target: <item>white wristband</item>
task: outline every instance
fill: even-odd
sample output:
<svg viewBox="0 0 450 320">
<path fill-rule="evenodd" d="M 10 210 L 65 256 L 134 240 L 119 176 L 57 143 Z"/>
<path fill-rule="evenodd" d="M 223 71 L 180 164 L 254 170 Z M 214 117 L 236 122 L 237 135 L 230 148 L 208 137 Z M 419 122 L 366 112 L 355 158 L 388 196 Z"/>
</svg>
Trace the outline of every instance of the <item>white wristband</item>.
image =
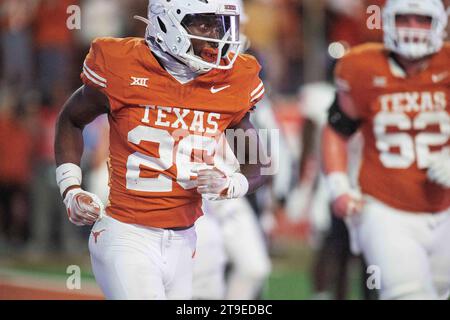
<svg viewBox="0 0 450 320">
<path fill-rule="evenodd" d="M 249 189 L 249 184 L 247 179 L 243 174 L 239 173 L 233 173 L 230 177 L 230 183 L 228 188 L 227 197 L 229 199 L 242 197 L 246 195 Z"/>
<path fill-rule="evenodd" d="M 57 167 L 56 172 L 56 180 L 60 190 L 60 194 L 63 195 L 66 189 L 72 186 L 80 186 L 82 181 L 82 171 L 80 167 L 74 164 L 70 163 L 66 163 Z"/>
<path fill-rule="evenodd" d="M 351 186 L 349 179 L 347 174 L 343 172 L 333 172 L 326 176 L 327 185 L 330 195 L 332 201 L 336 200 L 339 197 L 344 194 L 350 193 L 352 189 Z"/>
</svg>

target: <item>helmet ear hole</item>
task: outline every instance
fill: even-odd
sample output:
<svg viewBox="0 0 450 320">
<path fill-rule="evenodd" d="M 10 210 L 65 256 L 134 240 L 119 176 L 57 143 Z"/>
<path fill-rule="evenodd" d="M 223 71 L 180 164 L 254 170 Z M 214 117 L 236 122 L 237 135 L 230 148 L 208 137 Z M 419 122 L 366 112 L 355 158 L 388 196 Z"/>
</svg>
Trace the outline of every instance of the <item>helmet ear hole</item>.
<svg viewBox="0 0 450 320">
<path fill-rule="evenodd" d="M 160 29 L 165 33 L 167 33 L 167 29 L 165 25 L 159 17 L 157 17 L 157 19 Z"/>
</svg>

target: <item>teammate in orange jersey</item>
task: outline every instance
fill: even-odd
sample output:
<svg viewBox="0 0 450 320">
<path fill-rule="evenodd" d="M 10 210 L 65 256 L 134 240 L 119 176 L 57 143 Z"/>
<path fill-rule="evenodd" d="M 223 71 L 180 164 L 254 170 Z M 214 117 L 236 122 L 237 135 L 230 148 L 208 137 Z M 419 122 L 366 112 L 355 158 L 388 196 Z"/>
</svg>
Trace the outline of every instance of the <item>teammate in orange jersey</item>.
<svg viewBox="0 0 450 320">
<path fill-rule="evenodd" d="M 267 177 L 261 174 L 262 164 L 248 161 L 242 164 L 239 172 L 225 174 L 213 166 L 214 153 L 221 133 L 230 128 L 248 130 L 247 134 L 257 140 L 256 132 L 249 120 L 248 113 L 264 95 L 264 86 L 259 77 L 260 66 L 252 56 L 232 53 L 239 52 L 239 7 L 235 0 L 220 1 L 184 0 L 152 0 L 149 5 L 146 38 L 130 38 L 124 39 L 102 38 L 94 41 L 83 67 L 82 79 L 84 84 L 66 103 L 58 121 L 56 141 L 57 181 L 71 221 L 78 225 L 94 225 L 89 244 L 93 269 L 97 282 L 108 299 L 187 299 L 191 297 L 192 268 L 196 238 L 193 224 L 201 214 L 202 196 L 212 199 L 229 199 L 241 197 L 262 185 Z M 108 114 L 110 129 L 110 196 L 105 210 L 98 197 L 81 189 L 82 174 L 79 166 L 83 148 L 82 129 L 100 114 Z M 246 159 L 256 158 L 246 145 Z"/>
<path fill-rule="evenodd" d="M 381 284 L 380 296 L 384 299 L 432 299 L 448 297 L 450 284 L 450 45 L 443 42 L 447 20 L 445 9 L 440 0 L 388 0 L 383 12 L 384 45 L 368 44 L 353 48 L 336 66 L 336 82 L 338 89 L 338 102 L 330 109 L 328 126 L 324 129 L 323 144 L 323 161 L 332 197 L 334 212 L 348 221 L 355 250 L 361 250 Z M 347 154 L 346 150 L 348 138 L 357 130 L 361 131 L 365 141 L 359 179 L 362 196 L 350 185 L 347 175 Z"/>
</svg>

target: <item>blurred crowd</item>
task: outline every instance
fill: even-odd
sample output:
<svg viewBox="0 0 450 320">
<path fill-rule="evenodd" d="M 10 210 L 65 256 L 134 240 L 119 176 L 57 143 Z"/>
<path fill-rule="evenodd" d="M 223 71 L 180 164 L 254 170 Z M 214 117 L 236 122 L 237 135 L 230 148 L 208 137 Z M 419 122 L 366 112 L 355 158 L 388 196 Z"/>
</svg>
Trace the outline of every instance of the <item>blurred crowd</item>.
<svg viewBox="0 0 450 320">
<path fill-rule="evenodd" d="M 142 35 L 146 27 L 131 18 L 136 14 L 145 14 L 148 1 L 100 0 L 0 0 L 0 36 L 1 40 L 0 63 L 0 246 L 7 250 L 14 248 L 25 249 L 32 253 L 78 251 L 86 246 L 81 244 L 82 233 L 67 223 L 62 202 L 55 181 L 55 166 L 53 145 L 56 118 L 65 101 L 75 89 L 81 85 L 79 78 L 82 63 L 93 38 L 101 36 L 123 37 L 129 35 Z M 91 130 L 86 136 L 87 145 L 95 140 L 95 130 Z M 71 29 L 77 26 L 77 19 L 81 24 L 79 29 Z M 89 167 L 89 158 L 84 166 Z"/>
<path fill-rule="evenodd" d="M 56 117 L 68 96 L 82 84 L 79 78 L 83 61 L 89 49 L 90 42 L 96 37 L 103 36 L 123 37 L 144 35 L 145 25 L 133 19 L 134 15 L 146 16 L 148 0 L 0 0 L 0 231 L 0 255 L 12 248 L 29 252 L 57 252 L 70 253 L 87 250 L 86 235 L 89 231 L 71 226 L 66 218 L 64 208 L 56 185 L 53 143 Z M 289 195 L 296 191 L 300 180 L 312 189 L 302 195 L 316 192 L 315 181 L 319 174 L 317 138 L 307 136 L 311 125 L 318 127 L 326 112 L 327 102 L 326 97 L 335 95 L 331 89 L 333 64 L 352 46 L 368 41 L 382 41 L 381 29 L 370 30 L 365 23 L 370 15 L 366 9 L 371 5 L 382 5 L 385 0 L 244 0 L 247 21 L 243 31 L 251 42 L 251 53 L 255 54 L 263 66 L 263 74 L 271 107 L 283 134 L 292 151 L 292 169 L 289 194 L 278 198 L 275 215 L 276 225 L 271 232 L 288 233 L 292 231 L 309 238 L 311 227 L 305 226 L 302 213 L 295 214 L 288 224 L 283 217 L 289 205 Z M 84 135 L 87 148 L 82 166 L 88 172 L 95 164 L 94 150 L 103 136 L 97 130 L 87 130 Z M 67 21 L 75 12 L 73 5 L 81 7 L 81 29 L 71 30 L 67 26 Z M 314 108 L 315 103 L 324 104 L 318 117 L 311 116 L 307 109 Z M 328 216 L 328 207 L 326 203 L 321 209 Z M 307 215 L 307 224 L 317 218 Z M 289 211 L 301 210 L 291 204 Z M 292 229 L 292 223 L 299 223 L 300 227 Z M 312 206 L 302 205 L 304 211 Z"/>
</svg>

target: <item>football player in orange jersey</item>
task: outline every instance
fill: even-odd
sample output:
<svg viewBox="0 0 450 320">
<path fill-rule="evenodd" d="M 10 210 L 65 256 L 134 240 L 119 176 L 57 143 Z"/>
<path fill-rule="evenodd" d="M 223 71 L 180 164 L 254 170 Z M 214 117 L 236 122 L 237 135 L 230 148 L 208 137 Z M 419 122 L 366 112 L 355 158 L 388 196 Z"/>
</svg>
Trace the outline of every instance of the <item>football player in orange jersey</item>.
<svg viewBox="0 0 450 320">
<path fill-rule="evenodd" d="M 444 42 L 447 15 L 441 0 L 388 0 L 383 12 L 384 44 L 368 44 L 356 47 L 339 61 L 335 70 L 338 100 L 329 110 L 329 122 L 323 133 L 323 163 L 331 193 L 334 212 L 348 222 L 355 251 L 360 250 L 375 274 L 374 288 L 380 280 L 380 294 L 382 299 L 435 299 L 448 297 L 450 284 L 450 44 Z M 359 177 L 360 193 L 351 186 L 347 174 L 347 140 L 357 130 L 361 131 L 364 138 L 364 146 Z"/>
<path fill-rule="evenodd" d="M 255 190 L 265 182 L 267 177 L 262 174 L 262 161 L 252 161 L 257 157 L 251 149 L 261 154 L 257 134 L 249 120 L 249 112 L 264 95 L 264 86 L 259 77 L 260 66 L 251 55 L 237 54 L 241 44 L 239 40 L 239 7 L 235 0 L 171 0 L 151 0 L 149 5 L 146 38 L 128 38 L 124 39 L 102 38 L 94 40 L 83 67 L 82 79 L 84 84 L 66 103 L 57 123 L 56 145 L 57 180 L 70 220 L 77 225 L 94 225 L 89 242 L 93 272 L 107 299 L 190 299 L 192 283 L 192 260 L 195 255 L 196 234 L 193 226 L 196 219 L 202 215 L 202 195 L 212 199 L 229 199 L 241 197 Z M 110 127 L 109 185 L 110 193 L 106 209 L 97 196 L 81 189 L 82 173 L 79 165 L 83 150 L 82 129 L 99 115 L 107 113 Z M 214 167 L 214 155 L 219 137 L 227 129 L 243 129 L 258 144 L 256 149 L 245 144 L 245 163 L 241 163 L 240 172 L 224 173 Z"/>
</svg>

